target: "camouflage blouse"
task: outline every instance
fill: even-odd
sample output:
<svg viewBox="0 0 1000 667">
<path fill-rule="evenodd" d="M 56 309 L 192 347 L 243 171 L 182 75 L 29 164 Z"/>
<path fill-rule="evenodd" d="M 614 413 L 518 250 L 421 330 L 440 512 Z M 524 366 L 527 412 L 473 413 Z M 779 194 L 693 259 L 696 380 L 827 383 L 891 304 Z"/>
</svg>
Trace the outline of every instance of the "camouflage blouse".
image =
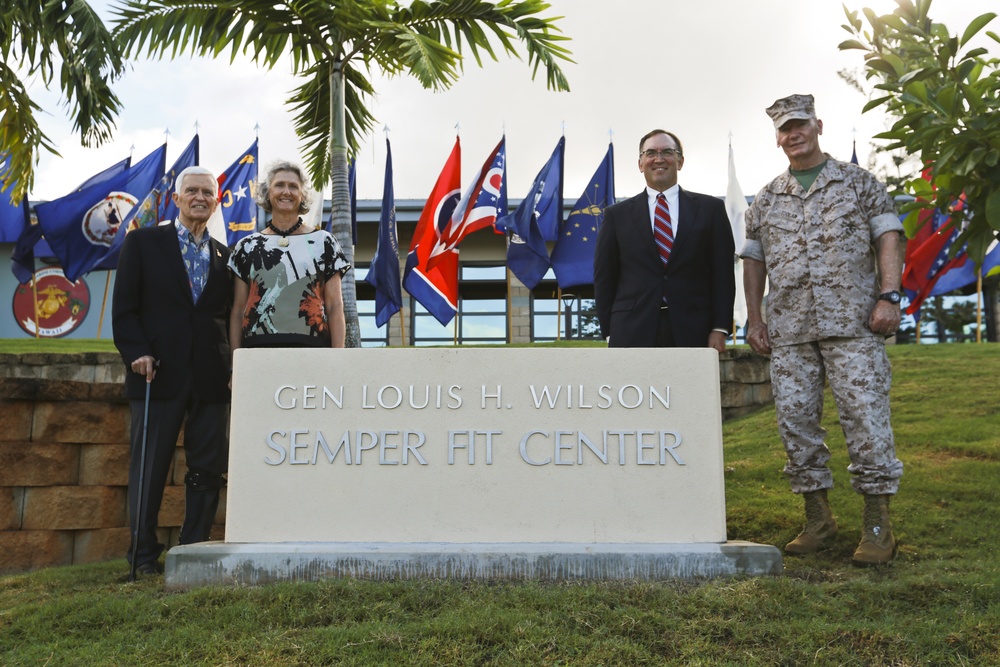
<svg viewBox="0 0 1000 667">
<path fill-rule="evenodd" d="M 865 325 L 877 300 L 878 286 L 875 241 L 884 233 L 903 229 L 886 188 L 873 175 L 854 164 L 837 161 L 828 157 L 828 161 L 807 193 L 787 169 L 760 191 L 745 215 L 747 241 L 740 256 L 763 261 L 766 265 L 769 288 L 766 306 L 767 328 L 773 346 L 789 345 L 836 337 L 865 337 L 874 335 Z"/>
</svg>

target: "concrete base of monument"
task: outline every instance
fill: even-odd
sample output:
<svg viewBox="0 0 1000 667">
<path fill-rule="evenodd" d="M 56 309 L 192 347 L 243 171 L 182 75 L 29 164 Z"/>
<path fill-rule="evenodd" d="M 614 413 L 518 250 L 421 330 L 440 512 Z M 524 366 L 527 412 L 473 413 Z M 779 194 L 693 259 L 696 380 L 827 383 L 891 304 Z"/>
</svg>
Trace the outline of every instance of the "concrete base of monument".
<svg viewBox="0 0 1000 667">
<path fill-rule="evenodd" d="M 502 543 L 322 543 L 316 542 L 248 543 L 208 542 L 172 548 L 166 555 L 165 588 L 171 592 L 213 585 L 251 586 L 284 581 L 314 581 L 327 578 L 346 577 L 379 580 L 412 579 L 596 581 L 621 580 L 647 581 L 738 576 L 781 575 L 783 568 L 781 553 L 773 546 L 737 541 L 722 543 L 656 544 Z"/>
</svg>

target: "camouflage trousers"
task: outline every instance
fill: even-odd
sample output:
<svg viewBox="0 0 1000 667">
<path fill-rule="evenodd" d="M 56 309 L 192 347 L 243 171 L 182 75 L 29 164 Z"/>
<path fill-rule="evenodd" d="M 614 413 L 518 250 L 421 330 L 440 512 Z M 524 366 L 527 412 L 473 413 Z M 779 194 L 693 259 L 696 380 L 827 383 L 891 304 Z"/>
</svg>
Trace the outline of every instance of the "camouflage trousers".
<svg viewBox="0 0 1000 667">
<path fill-rule="evenodd" d="M 896 494 L 904 465 L 896 458 L 893 434 L 890 423 L 889 391 L 891 384 L 891 370 L 883 341 L 875 338 L 838 338 L 772 348 L 771 375 L 777 414 L 778 429 L 787 454 L 784 471 L 794 493 L 804 493 L 833 487 L 833 477 L 828 465 L 830 452 L 824 441 L 826 431 L 821 427 L 824 381 L 828 380 L 836 403 L 851 463 L 848 467 L 854 488 L 862 494 Z"/>
</svg>

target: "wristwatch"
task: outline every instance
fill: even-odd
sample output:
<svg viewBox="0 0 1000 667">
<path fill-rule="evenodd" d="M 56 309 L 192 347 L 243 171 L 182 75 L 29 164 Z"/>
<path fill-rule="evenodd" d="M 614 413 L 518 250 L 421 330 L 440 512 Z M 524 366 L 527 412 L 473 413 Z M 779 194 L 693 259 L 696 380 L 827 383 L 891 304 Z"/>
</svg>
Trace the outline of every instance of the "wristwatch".
<svg viewBox="0 0 1000 667">
<path fill-rule="evenodd" d="M 900 292 L 896 290 L 892 291 L 886 292 L 879 295 L 879 300 L 884 300 L 894 304 L 900 304 L 902 296 Z"/>
</svg>

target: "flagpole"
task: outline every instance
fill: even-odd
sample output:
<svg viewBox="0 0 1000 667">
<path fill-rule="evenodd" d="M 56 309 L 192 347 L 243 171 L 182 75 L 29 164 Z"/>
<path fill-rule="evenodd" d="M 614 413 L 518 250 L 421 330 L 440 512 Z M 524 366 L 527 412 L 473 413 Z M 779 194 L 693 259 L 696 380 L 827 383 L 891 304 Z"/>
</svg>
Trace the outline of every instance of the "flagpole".
<svg viewBox="0 0 1000 667">
<path fill-rule="evenodd" d="M 562 316 L 561 312 L 562 298 L 562 294 L 561 287 L 557 287 L 557 335 L 556 340 L 559 341 L 560 340 L 561 328 Z"/>
<path fill-rule="evenodd" d="M 511 343 L 513 336 L 513 321 L 511 291 L 511 270 L 506 264 L 506 254 L 510 246 L 510 236 L 505 233 L 505 267 L 506 293 L 507 334 L 507 343 Z"/>
<path fill-rule="evenodd" d="M 103 321 L 105 313 L 109 290 L 110 280 L 110 271 L 106 271 L 106 281 L 98 325 L 97 332 L 97 339 L 101 339 Z"/>
<path fill-rule="evenodd" d="M 982 271 L 981 269 L 977 277 L 977 300 L 976 309 L 977 313 L 976 322 L 976 343 L 982 343 L 982 337 L 981 333 L 982 325 L 982 298 L 983 284 Z"/>
<path fill-rule="evenodd" d="M 31 284 L 32 282 L 33 302 L 33 315 L 35 327 L 35 337 L 36 339 L 40 338 L 38 315 L 38 304 L 36 280 L 36 273 L 33 270 Z"/>
</svg>

